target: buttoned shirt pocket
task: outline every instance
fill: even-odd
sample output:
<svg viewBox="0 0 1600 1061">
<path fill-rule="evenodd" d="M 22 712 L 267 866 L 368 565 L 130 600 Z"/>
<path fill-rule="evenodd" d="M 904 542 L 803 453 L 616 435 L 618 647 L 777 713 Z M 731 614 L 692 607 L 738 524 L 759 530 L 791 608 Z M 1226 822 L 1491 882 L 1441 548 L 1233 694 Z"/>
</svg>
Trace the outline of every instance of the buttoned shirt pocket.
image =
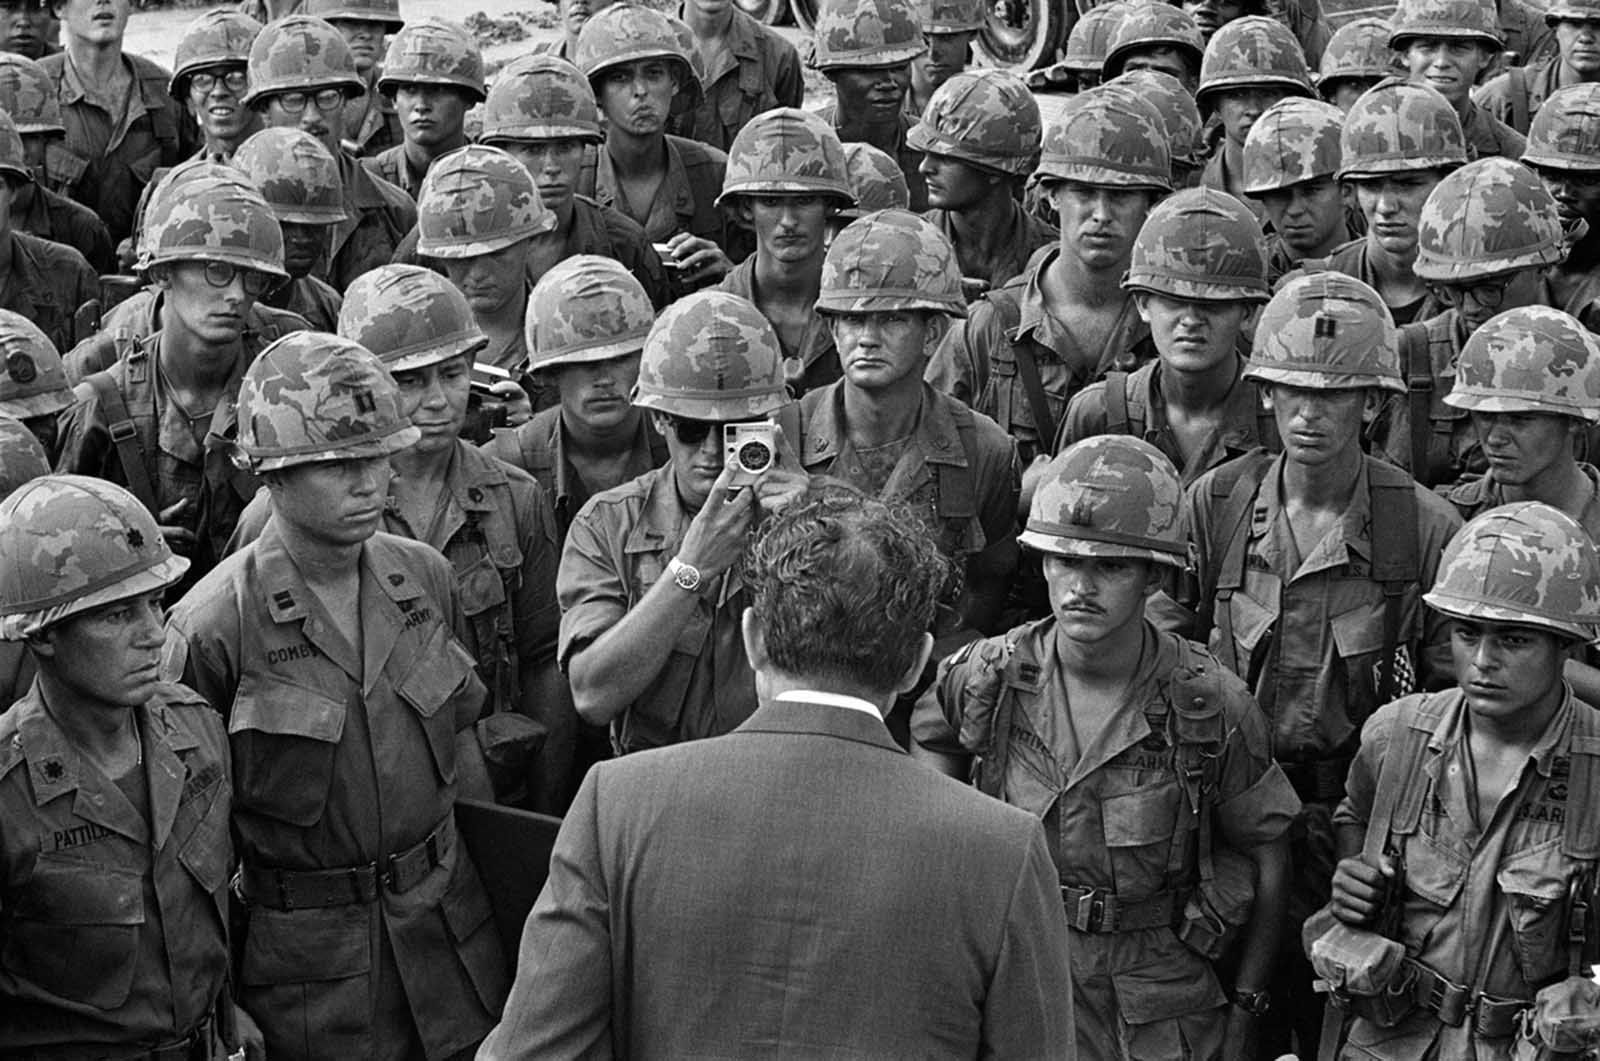
<svg viewBox="0 0 1600 1061">
<path fill-rule="evenodd" d="M 1524 980 L 1535 986 L 1560 977 L 1566 970 L 1566 900 L 1569 862 L 1560 851 L 1561 839 L 1556 837 L 1505 859 L 1496 876 L 1497 882 L 1506 897 L 1514 952 Z"/>
<path fill-rule="evenodd" d="M 440 781 L 447 786 L 454 781 L 456 774 L 455 755 L 456 711 L 444 709 L 454 704 L 456 694 L 473 678 L 474 662 L 443 626 L 439 625 L 432 630 L 426 642 L 396 687 L 401 697 L 416 713 L 425 732 Z"/>
<path fill-rule="evenodd" d="M 17 898 L 4 934 L 3 965 L 20 979 L 67 1000 L 105 1010 L 116 1009 L 128 999 L 136 967 L 139 934 L 145 921 L 142 874 L 137 870 L 53 854 L 41 855 Z"/>
<path fill-rule="evenodd" d="M 1383 618 L 1384 604 L 1381 599 L 1372 603 L 1363 603 L 1331 617 L 1329 623 L 1337 655 L 1343 664 L 1349 705 L 1360 714 L 1349 721 L 1358 726 L 1376 707 L 1377 685 L 1375 669 L 1381 661 L 1383 646 Z"/>
<path fill-rule="evenodd" d="M 1404 887 L 1409 896 L 1402 924 L 1408 951 L 1415 954 L 1421 950 L 1445 913 L 1457 900 L 1470 868 L 1469 857 L 1425 832 L 1419 832 L 1406 838 Z"/>
<path fill-rule="evenodd" d="M 1264 654 L 1269 643 L 1269 636 L 1277 617 L 1277 612 L 1251 596 L 1244 588 L 1235 591 L 1225 606 L 1229 608 L 1232 622 L 1233 646 L 1214 644 L 1214 650 L 1226 660 L 1231 651 L 1235 660 L 1235 667 L 1240 676 L 1250 683 L 1264 661 Z M 1220 628 L 1213 634 L 1213 642 L 1221 636 Z"/>
<path fill-rule="evenodd" d="M 1137 898 L 1159 892 L 1165 884 L 1171 844 L 1185 842 L 1179 835 L 1181 823 L 1179 812 L 1184 796 L 1175 776 L 1139 786 L 1118 794 L 1104 796 L 1101 801 L 1102 824 L 1106 845 L 1111 856 L 1118 894 L 1125 898 Z"/>
<path fill-rule="evenodd" d="M 214 774 L 192 790 L 186 785 L 172 834 L 180 841 L 179 860 L 204 891 L 223 899 L 232 857 L 229 821 L 228 783 L 213 763 Z"/>
<path fill-rule="evenodd" d="M 344 700 L 317 689 L 281 681 L 266 680 L 248 671 L 241 682 L 229 720 L 237 807 L 304 828 L 321 821 L 330 791 L 337 744 L 342 737 L 348 708 Z"/>
<path fill-rule="evenodd" d="M 1163 929 L 1139 934 L 1150 939 L 1151 948 L 1145 951 L 1137 967 L 1114 973 L 1112 977 L 1121 1017 L 1137 1031 L 1129 1030 L 1150 1052 L 1143 1056 L 1177 1058 L 1186 1056 L 1176 1018 L 1215 1009 L 1225 1004 L 1226 999 L 1210 963 L 1184 948 L 1171 933 Z"/>
<path fill-rule="evenodd" d="M 504 583 L 500 569 L 493 563 L 487 554 L 483 554 L 465 570 L 457 572 L 460 606 L 464 615 L 474 617 L 504 606 L 507 600 Z"/>
<path fill-rule="evenodd" d="M 251 907 L 241 967 L 241 983 L 246 988 L 341 980 L 366 974 L 372 969 L 370 908 L 359 903 L 339 906 L 282 911 L 259 906 Z"/>
<path fill-rule="evenodd" d="M 490 922 L 492 911 L 484 888 L 474 867 L 458 862 L 440 907 L 450 936 L 484 1006 L 493 1013 L 503 1005 L 506 987 L 504 960 Z"/>
</svg>

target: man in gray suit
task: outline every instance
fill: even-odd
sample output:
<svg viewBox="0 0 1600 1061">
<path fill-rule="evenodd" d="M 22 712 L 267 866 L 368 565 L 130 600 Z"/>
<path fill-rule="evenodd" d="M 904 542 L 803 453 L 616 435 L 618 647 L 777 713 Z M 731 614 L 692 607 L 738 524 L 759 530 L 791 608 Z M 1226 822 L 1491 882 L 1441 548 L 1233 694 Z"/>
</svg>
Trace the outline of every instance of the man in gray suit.
<svg viewBox="0 0 1600 1061">
<path fill-rule="evenodd" d="M 587 775 L 556 842 L 547 883 L 524 930 L 516 982 L 500 1025 L 483 1045 L 479 1059 L 857 1057 L 1075 1059 L 1067 932 L 1057 882 L 1039 821 L 912 762 L 890 739 L 881 716 L 921 676 L 933 642 L 927 633 L 952 571 L 916 516 L 833 483 L 815 488 L 759 532 L 745 560 L 753 604 L 743 615 L 743 640 L 756 673 L 759 710 L 729 735 L 645 752 L 599 764 Z"/>
</svg>

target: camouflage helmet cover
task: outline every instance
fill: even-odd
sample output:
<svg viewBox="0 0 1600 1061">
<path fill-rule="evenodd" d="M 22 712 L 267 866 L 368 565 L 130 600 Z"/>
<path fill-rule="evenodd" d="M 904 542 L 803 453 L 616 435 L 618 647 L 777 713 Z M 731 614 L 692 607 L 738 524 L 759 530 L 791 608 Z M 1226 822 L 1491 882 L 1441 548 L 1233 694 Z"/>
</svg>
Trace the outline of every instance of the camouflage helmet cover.
<svg viewBox="0 0 1600 1061">
<path fill-rule="evenodd" d="M 894 158 L 880 149 L 866 143 L 852 142 L 843 145 L 847 177 L 857 205 L 839 211 L 838 217 L 852 219 L 878 210 L 895 209 L 909 209 L 910 195 L 904 172 Z"/>
<path fill-rule="evenodd" d="M 573 138 L 595 143 L 603 140 L 596 99 L 587 78 L 572 63 L 551 53 L 537 53 L 520 57 L 500 70 L 487 95 L 478 142 L 493 145 L 499 142 Z"/>
<path fill-rule="evenodd" d="M 1407 390 L 1399 368 L 1398 333 L 1389 310 L 1376 291 L 1358 279 L 1338 272 L 1312 272 L 1293 277 L 1282 285 L 1262 311 L 1256 323 L 1251 358 L 1241 378 L 1318 390 L 1377 388 L 1402 393 Z"/>
<path fill-rule="evenodd" d="M 1347 23 L 1334 32 L 1324 50 L 1316 79 L 1318 87 L 1325 93 L 1331 91 L 1339 80 L 1345 78 L 1370 78 L 1379 79 L 1397 74 L 1394 54 L 1388 45 L 1389 25 L 1386 20 L 1377 18 L 1360 18 Z"/>
<path fill-rule="evenodd" d="M 1390 31 L 1389 44 L 1392 49 L 1403 52 L 1414 39 L 1448 39 L 1476 41 L 1497 52 L 1504 46 L 1496 0 L 1400 0 L 1389 20 Z"/>
<path fill-rule="evenodd" d="M 307 463 L 383 457 L 415 444 L 421 433 L 400 413 L 398 387 L 376 355 L 350 340 L 328 333 L 302 331 L 290 333 L 269 344 L 245 372 L 238 398 L 238 446 L 256 472 L 264 472 Z"/>
<path fill-rule="evenodd" d="M 662 60 L 675 67 L 678 81 L 678 94 L 673 103 L 674 111 L 695 107 L 703 91 L 696 60 L 690 53 L 673 19 L 661 12 L 638 3 L 625 2 L 614 4 L 595 13 L 581 28 L 575 51 L 575 64 L 589 80 L 598 97 L 597 79 L 609 69 L 644 60 Z"/>
<path fill-rule="evenodd" d="M 1544 19 L 1547 25 L 1552 26 L 1561 21 L 1566 20 L 1581 22 L 1586 21 L 1600 21 L 1600 0 L 1554 0 L 1544 11 Z"/>
<path fill-rule="evenodd" d="M 114 602 L 164 589 L 182 576 L 191 562 L 173 554 L 150 512 L 127 490 L 102 479 L 75 475 L 46 475 L 22 485 L 0 504 L 0 639 L 15 641 L 34 635 L 66 618 Z"/>
<path fill-rule="evenodd" d="M 1197 69 L 1201 65 L 1206 45 L 1203 34 L 1192 18 L 1178 6 L 1163 2 L 1142 2 L 1134 5 L 1123 15 L 1111 36 L 1102 71 L 1107 78 L 1114 77 L 1122 72 L 1122 64 L 1133 51 L 1160 46 L 1172 47 L 1184 53 Z"/>
<path fill-rule="evenodd" d="M 1154 106 L 1129 94 L 1101 87 L 1075 95 L 1045 133 L 1040 162 L 1033 176 L 1034 181 L 1053 180 L 1166 192 L 1171 191 L 1171 160 L 1165 128 Z"/>
<path fill-rule="evenodd" d="M 981 31 L 986 25 L 984 0 L 923 0 L 920 6 L 920 26 L 925 35 L 951 34 Z"/>
<path fill-rule="evenodd" d="M 552 231 L 558 222 L 554 213 L 544 206 L 532 176 L 522 163 L 498 148 L 469 144 L 436 159 L 423 179 L 418 198 L 418 253 L 427 257 L 461 259 L 492 253 L 531 237 Z"/>
<path fill-rule="evenodd" d="M 721 207 L 740 194 L 820 195 L 842 206 L 853 205 L 855 198 L 849 187 L 844 149 L 833 127 L 815 113 L 797 108 L 775 108 L 755 116 L 740 129 L 728 150 L 723 188 L 715 204 Z"/>
<path fill-rule="evenodd" d="M 693 419 L 730 422 L 769 416 L 790 403 L 784 380 L 781 346 L 771 325 L 752 302 L 736 295 L 714 289 L 695 292 L 677 301 L 660 314 L 645 339 L 638 378 L 629 399 L 635 406 Z"/>
<path fill-rule="evenodd" d="M 1413 271 L 1421 279 L 1439 282 L 1468 281 L 1518 269 L 1559 263 L 1565 256 L 1564 232 L 1555 200 L 1539 178 L 1529 168 L 1503 157 L 1484 157 L 1447 175 L 1430 193 L 1421 210 L 1418 226 L 1418 251 Z"/>
<path fill-rule="evenodd" d="M 1436 581 L 1422 599 L 1439 613 L 1458 618 L 1530 626 L 1587 642 L 1594 638 L 1600 619 L 1600 553 L 1581 525 L 1560 510 L 1541 502 L 1521 501 L 1491 509 L 1471 519 L 1445 546 Z"/>
<path fill-rule="evenodd" d="M 350 98 L 365 95 L 366 85 L 356 72 L 354 61 L 342 34 L 326 20 L 306 15 L 290 15 L 267 24 L 252 44 L 248 64 L 248 89 L 243 101 L 246 105 L 265 104 L 269 96 L 292 91 L 311 91 L 329 87 L 341 88 Z"/>
<path fill-rule="evenodd" d="M 136 268 L 142 272 L 162 263 L 193 261 L 223 262 L 285 278 L 283 237 L 279 222 L 261 194 L 242 172 L 227 164 L 196 159 L 173 168 L 152 191 L 140 235 Z"/>
<path fill-rule="evenodd" d="M 1511 309 L 1496 315 L 1474 331 L 1459 354 L 1452 391 L 1443 399 L 1448 406 L 1481 412 L 1531 412 L 1557 414 L 1600 423 L 1600 341 L 1572 315 L 1546 306 L 1535 305 Z"/>
<path fill-rule="evenodd" d="M 1247 15 L 1228 22 L 1214 32 L 1205 49 L 1196 101 L 1203 107 L 1215 93 L 1248 86 L 1272 86 L 1297 95 L 1313 98 L 1315 93 L 1302 47 L 1290 29 L 1274 17 Z"/>
<path fill-rule="evenodd" d="M 1341 132 L 1341 158 L 1340 179 L 1376 178 L 1392 173 L 1433 169 L 1451 169 L 1467 162 L 1466 139 L 1457 112 L 1442 94 L 1430 87 L 1390 77 L 1359 96 L 1345 117 Z"/>
<path fill-rule="evenodd" d="M 14 418 L 0 414 L 0 502 L 23 484 L 41 476 L 49 474 L 51 470 L 48 458 L 43 447 L 30 429 Z"/>
<path fill-rule="evenodd" d="M 1100 75 L 1113 37 L 1120 22 L 1133 5 L 1125 0 L 1113 0 L 1094 7 L 1080 15 L 1073 26 L 1063 51 L 1062 66 L 1076 74 Z"/>
<path fill-rule="evenodd" d="M 1286 98 L 1269 108 L 1255 121 L 1247 135 L 1243 150 L 1243 190 L 1247 195 L 1258 196 L 1306 182 L 1336 175 L 1341 165 L 1341 134 L 1345 115 L 1337 106 L 1317 100 Z"/>
<path fill-rule="evenodd" d="M 386 264 L 358 276 L 346 290 L 337 323 L 337 334 L 373 352 L 390 372 L 402 372 L 440 363 L 456 356 L 475 354 L 490 342 L 478 325 L 464 295 L 448 280 L 429 269 L 407 264 Z"/>
<path fill-rule="evenodd" d="M 1100 86 L 1108 91 L 1132 92 L 1145 102 L 1151 104 L 1161 120 L 1167 138 L 1169 155 L 1173 164 L 1194 168 L 1201 166 L 1207 149 L 1204 138 L 1204 123 L 1194 98 L 1177 78 L 1166 72 L 1152 69 L 1136 69 L 1121 74 Z"/>
<path fill-rule="evenodd" d="M 18 131 L 11 117 L 4 111 L 0 109 L 0 173 L 26 183 L 33 183 L 35 179 L 33 172 L 28 165 L 25 149 Z"/>
<path fill-rule="evenodd" d="M 400 14 L 398 0 L 306 0 L 302 13 L 331 21 L 373 22 L 382 24 L 390 33 L 400 30 L 406 22 Z"/>
<path fill-rule="evenodd" d="M 405 84 L 450 86 L 462 89 L 475 103 L 485 100 L 484 65 L 478 44 L 460 25 L 437 18 L 429 17 L 409 22 L 390 39 L 377 83 L 380 91 L 390 95 Z"/>
<path fill-rule="evenodd" d="M 530 354 L 530 372 L 567 364 L 594 363 L 641 352 L 655 318 L 653 307 L 640 281 L 615 259 L 582 253 L 563 260 L 543 275 L 532 291 L 525 323 L 525 341 Z"/>
<path fill-rule="evenodd" d="M 849 224 L 832 241 L 824 261 L 816 308 L 819 313 L 861 313 L 898 310 L 922 310 L 966 317 L 960 269 L 953 247 L 943 233 L 925 218 L 906 210 L 888 210 L 865 215 Z"/>
<path fill-rule="evenodd" d="M 1600 84 L 1585 83 L 1561 88 L 1549 95 L 1533 115 L 1521 161 L 1534 166 L 1561 170 L 1592 171 L 1600 170 Z M 1600 19 L 1599 12 L 1593 18 Z"/>
<path fill-rule="evenodd" d="M 262 24 L 248 15 L 234 10 L 218 8 L 203 12 L 190 22 L 177 42 L 174 54 L 174 69 L 169 85 L 169 93 L 180 101 L 187 92 L 186 82 L 188 75 L 204 69 L 227 65 L 247 65 L 252 45 L 263 28 Z"/>
<path fill-rule="evenodd" d="M 1033 497 L 1024 530 L 1018 539 L 1023 545 L 1053 555 L 1138 559 L 1179 568 L 1186 567 L 1187 546 L 1178 520 L 1182 490 L 1179 475 L 1169 458 L 1145 440 L 1125 435 L 1098 435 L 1076 443 L 1051 460 Z"/>
<path fill-rule="evenodd" d="M 0 52 L 0 108 L 10 113 L 20 134 L 49 134 L 65 136 L 66 130 L 62 120 L 59 101 L 49 75 L 34 61 L 16 53 Z"/>
<path fill-rule="evenodd" d="M 231 161 L 259 190 L 279 222 L 312 225 L 331 225 L 348 219 L 344 207 L 344 187 L 337 161 L 320 140 L 296 128 L 271 126 L 254 133 L 238 146 Z"/>
<path fill-rule="evenodd" d="M 911 0 L 825 0 L 815 22 L 812 66 L 824 72 L 837 69 L 884 67 L 903 64 L 923 54 L 928 48 Z"/>
<path fill-rule="evenodd" d="M 949 156 L 982 168 L 1019 176 L 1030 174 L 1039 159 L 1042 136 L 1040 110 L 1027 84 L 1014 74 L 996 69 L 980 69 L 956 73 L 933 93 L 919 122 L 907 133 L 907 145 L 918 151 Z"/>
<path fill-rule="evenodd" d="M 50 339 L 29 319 L 13 311 L 0 309 L 0 414 L 22 420 L 57 413 L 71 406 L 75 399 L 61 356 Z"/>
<path fill-rule="evenodd" d="M 1133 243 L 1129 270 L 1122 286 L 1128 290 L 1151 292 L 1192 301 L 1241 301 L 1264 302 L 1269 298 L 1263 230 L 1247 207 L 1231 195 L 1205 186 L 1180 191 L 1152 208 Z"/>
</svg>

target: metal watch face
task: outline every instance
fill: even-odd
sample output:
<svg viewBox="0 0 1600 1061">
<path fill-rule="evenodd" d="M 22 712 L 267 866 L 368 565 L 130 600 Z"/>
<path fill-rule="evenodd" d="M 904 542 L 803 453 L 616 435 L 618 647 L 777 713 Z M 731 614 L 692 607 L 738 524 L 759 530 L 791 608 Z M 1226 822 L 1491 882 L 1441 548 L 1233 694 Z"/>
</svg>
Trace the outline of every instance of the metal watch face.
<svg viewBox="0 0 1600 1061">
<path fill-rule="evenodd" d="M 674 575 L 674 582 L 681 588 L 687 591 L 694 591 L 699 588 L 701 577 L 698 569 L 679 561 L 675 566 Z"/>
</svg>

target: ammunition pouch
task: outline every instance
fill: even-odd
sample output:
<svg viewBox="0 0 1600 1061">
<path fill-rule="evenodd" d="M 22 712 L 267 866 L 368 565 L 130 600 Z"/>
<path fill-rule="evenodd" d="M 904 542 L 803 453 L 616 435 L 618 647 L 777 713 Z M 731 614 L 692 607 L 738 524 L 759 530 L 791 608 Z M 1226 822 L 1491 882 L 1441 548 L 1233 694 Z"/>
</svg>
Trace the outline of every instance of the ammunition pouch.
<svg viewBox="0 0 1600 1061">
<path fill-rule="evenodd" d="M 1216 961 L 1230 948 L 1250 918 L 1256 892 L 1255 865 L 1249 857 L 1227 848 L 1218 848 L 1213 855 L 1213 877 L 1199 882 L 1186 901 L 1176 933 L 1180 941 L 1197 954 L 1211 961 Z"/>
<path fill-rule="evenodd" d="M 1536 994 L 1533 1004 L 1521 1012 L 1517 1038 L 1512 1050 L 1512 1061 L 1579 1061 L 1600 1045 L 1600 986 L 1585 978 L 1574 976 L 1542 989 Z"/>
<path fill-rule="evenodd" d="M 496 801 L 502 805 L 523 806 L 532 798 L 532 776 L 535 760 L 545 743 L 548 733 L 546 727 L 526 716 L 510 711 L 499 711 L 476 722 L 476 732 Z"/>
<path fill-rule="evenodd" d="M 1338 1000 L 1349 1002 L 1356 999 L 1376 999 L 1385 994 L 1388 987 L 1401 978 L 1401 970 L 1406 959 L 1403 945 L 1370 930 L 1347 925 L 1332 914 L 1331 909 L 1325 906 L 1306 920 L 1302 932 L 1302 941 L 1317 978 L 1317 986 Z M 1375 1021 L 1386 1027 L 1398 1022 L 1405 1014 L 1390 1020 Z"/>
</svg>

